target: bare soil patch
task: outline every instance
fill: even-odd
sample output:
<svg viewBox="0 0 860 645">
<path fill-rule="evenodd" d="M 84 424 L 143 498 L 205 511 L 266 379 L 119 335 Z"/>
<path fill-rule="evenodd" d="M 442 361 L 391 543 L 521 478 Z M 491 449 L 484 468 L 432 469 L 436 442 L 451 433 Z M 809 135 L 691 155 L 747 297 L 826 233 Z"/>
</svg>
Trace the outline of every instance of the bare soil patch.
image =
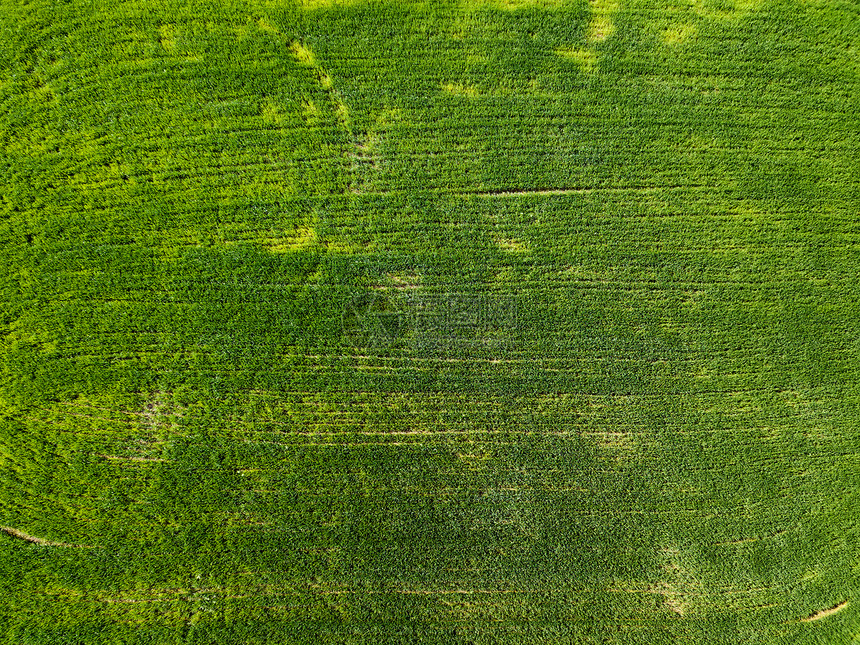
<svg viewBox="0 0 860 645">
<path fill-rule="evenodd" d="M 849 601 L 846 600 L 827 609 L 816 612 L 806 617 L 800 619 L 800 622 L 813 622 L 830 616 L 840 611 L 849 605 Z"/>
<path fill-rule="evenodd" d="M 0 530 L 11 536 L 28 542 L 45 546 L 51 546 L 77 548 L 95 548 L 91 546 L 52 541 L 46 539 L 33 536 L 11 527 L 0 526 Z"/>
</svg>

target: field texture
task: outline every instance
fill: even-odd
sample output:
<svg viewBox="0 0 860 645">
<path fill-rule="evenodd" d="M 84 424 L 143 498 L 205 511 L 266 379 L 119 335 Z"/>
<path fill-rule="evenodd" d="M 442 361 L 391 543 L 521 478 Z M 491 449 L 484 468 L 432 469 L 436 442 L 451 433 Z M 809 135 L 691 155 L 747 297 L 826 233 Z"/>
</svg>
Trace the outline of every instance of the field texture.
<svg viewBox="0 0 860 645">
<path fill-rule="evenodd" d="M 152 0 L 0 1 L 0 643 L 13 645 L 168 644 L 844 644 L 860 642 L 860 10 L 855 0 L 343 0 L 185 2 Z"/>
</svg>

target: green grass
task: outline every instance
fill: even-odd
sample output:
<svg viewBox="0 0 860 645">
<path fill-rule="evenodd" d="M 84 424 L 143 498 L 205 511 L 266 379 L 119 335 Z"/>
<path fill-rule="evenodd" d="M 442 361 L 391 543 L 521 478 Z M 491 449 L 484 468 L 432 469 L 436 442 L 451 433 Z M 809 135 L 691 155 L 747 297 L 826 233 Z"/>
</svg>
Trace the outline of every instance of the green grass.
<svg viewBox="0 0 860 645">
<path fill-rule="evenodd" d="M 630 1 L 497 0 L 238 2 L 0 2 L 0 527 L 0 642 L 13 644 L 180 643 L 673 643 L 695 645 L 860 642 L 860 284 L 860 13 L 841 0 Z"/>
</svg>

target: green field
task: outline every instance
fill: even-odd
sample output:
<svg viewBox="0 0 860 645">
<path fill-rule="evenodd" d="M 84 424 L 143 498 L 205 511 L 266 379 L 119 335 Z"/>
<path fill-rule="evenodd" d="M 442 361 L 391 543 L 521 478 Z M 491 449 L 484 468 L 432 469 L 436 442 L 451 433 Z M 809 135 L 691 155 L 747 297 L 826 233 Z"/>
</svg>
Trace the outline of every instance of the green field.
<svg viewBox="0 0 860 645">
<path fill-rule="evenodd" d="M 0 643 L 13 645 L 178 644 L 832 644 L 860 643 L 860 6 L 853 0 L 205 0 L 0 0 Z"/>
</svg>

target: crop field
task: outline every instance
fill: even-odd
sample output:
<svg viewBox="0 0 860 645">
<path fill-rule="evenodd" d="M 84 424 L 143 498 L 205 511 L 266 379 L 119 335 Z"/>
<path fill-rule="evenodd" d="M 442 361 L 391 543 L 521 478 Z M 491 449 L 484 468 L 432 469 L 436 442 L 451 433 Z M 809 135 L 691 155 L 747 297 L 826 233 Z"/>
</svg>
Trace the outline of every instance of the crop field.
<svg viewBox="0 0 860 645">
<path fill-rule="evenodd" d="M 822 645 L 860 643 L 860 4 L 848 0 L 0 0 L 0 643 L 12 645 L 461 644 Z"/>
</svg>

